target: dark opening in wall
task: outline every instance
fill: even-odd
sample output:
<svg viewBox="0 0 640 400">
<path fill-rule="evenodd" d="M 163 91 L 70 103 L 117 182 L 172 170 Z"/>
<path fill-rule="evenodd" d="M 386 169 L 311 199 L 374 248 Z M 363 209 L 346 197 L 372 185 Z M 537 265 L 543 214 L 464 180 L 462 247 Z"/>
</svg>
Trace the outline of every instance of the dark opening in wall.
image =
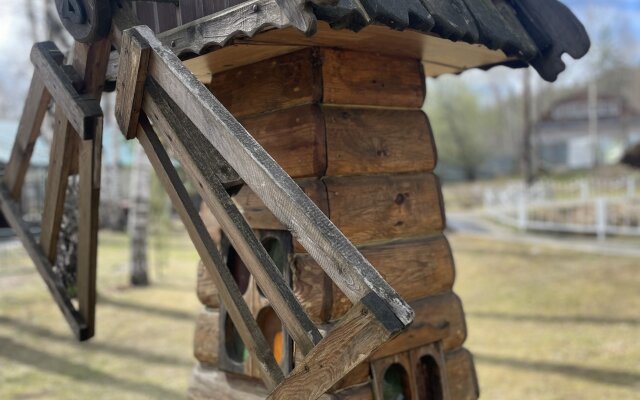
<svg viewBox="0 0 640 400">
<path fill-rule="evenodd" d="M 240 292 L 244 294 L 248 288 L 251 275 L 244 263 L 233 247 L 230 247 L 227 258 L 227 265 L 234 279 L 238 285 Z"/>
<path fill-rule="evenodd" d="M 410 386 L 407 372 L 403 366 L 399 364 L 393 364 L 388 367 L 384 375 L 382 384 L 383 394 L 383 400 L 412 400 L 410 390 Z"/>
<path fill-rule="evenodd" d="M 236 328 L 228 314 L 225 317 L 225 322 L 224 326 L 225 332 L 225 347 L 228 358 L 235 362 L 240 363 L 247 361 L 249 357 L 249 353 Z"/>
<path fill-rule="evenodd" d="M 273 260 L 275 265 L 282 274 L 285 275 L 285 270 L 288 263 L 288 254 L 287 250 L 281 240 L 277 238 L 273 237 L 268 237 L 262 241 L 262 244 L 272 260 Z M 261 296 L 265 297 L 260 287 L 257 288 Z"/>
<path fill-rule="evenodd" d="M 441 382 L 441 373 L 438 365 L 435 359 L 431 356 L 428 355 L 421 358 L 420 363 L 419 385 L 421 393 L 420 394 L 420 399 L 429 400 L 442 400 L 443 396 Z"/>
</svg>

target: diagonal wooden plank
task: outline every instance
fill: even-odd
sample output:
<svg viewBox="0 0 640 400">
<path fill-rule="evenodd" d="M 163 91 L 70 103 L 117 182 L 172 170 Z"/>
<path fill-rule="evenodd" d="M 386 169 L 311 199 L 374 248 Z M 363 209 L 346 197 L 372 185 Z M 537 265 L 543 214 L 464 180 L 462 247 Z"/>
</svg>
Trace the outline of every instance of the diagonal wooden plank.
<svg viewBox="0 0 640 400">
<path fill-rule="evenodd" d="M 210 275 L 215 282 L 222 300 L 243 341 L 254 358 L 262 373 L 265 384 L 270 391 L 285 379 L 273 355 L 267 342 L 244 300 L 240 291 L 233 277 L 224 262 L 190 198 L 167 153 L 147 119 L 143 113 L 137 137 L 143 147 L 159 179 L 170 197 L 175 208 L 179 214 L 200 256 Z"/>
<path fill-rule="evenodd" d="M 149 73 L 217 150 L 260 198 L 270 210 L 293 234 L 351 301 L 355 304 L 372 293 L 383 300 L 378 305 L 381 309 L 370 310 L 376 314 L 384 313 L 387 309 L 405 326 L 411 323 L 414 317 L 412 309 L 384 280 L 380 275 L 335 226 L 255 140 L 220 103 L 206 87 L 199 82 L 170 50 L 162 45 L 147 27 L 135 27 L 154 50 L 150 58 Z"/>
<path fill-rule="evenodd" d="M 65 118 L 63 109 L 56 107 L 55 116 L 55 125 L 50 152 L 50 163 L 45 188 L 45 193 L 40 236 L 40 244 L 45 255 L 51 263 L 55 263 L 58 246 L 58 240 L 64 208 L 64 204 L 73 154 L 77 149 L 75 133 L 73 128 Z"/>
<path fill-rule="evenodd" d="M 146 92 L 143 103 L 144 110 L 154 124 L 156 131 L 194 181 L 198 191 L 212 212 L 258 284 L 303 354 L 307 354 L 323 337 L 303 309 L 272 260 L 217 178 L 215 165 L 211 163 L 210 154 L 216 152 L 214 148 L 175 105 L 167 95 L 151 78 L 145 86 Z"/>
<path fill-rule="evenodd" d="M 63 109 L 66 116 L 75 130 L 83 140 L 93 138 L 97 118 L 102 117 L 102 111 L 100 107 L 100 102 L 87 91 L 88 94 L 79 94 L 74 86 L 74 82 L 69 77 L 62 66 L 55 61 L 59 51 L 53 42 L 42 42 L 34 45 L 31 54 L 31 59 L 38 74 L 46 86 L 57 106 Z"/>
<path fill-rule="evenodd" d="M 64 316 L 76 337 L 80 340 L 86 340 L 91 337 L 88 333 L 88 328 L 82 316 L 76 311 L 67 294 L 54 273 L 50 262 L 42 250 L 29 231 L 29 229 L 22 220 L 20 208 L 12 198 L 12 196 L 7 187 L 2 183 L 0 183 L 0 208 L 3 214 L 22 243 L 44 281 L 47 287 Z"/>
<path fill-rule="evenodd" d="M 314 400 L 319 398 L 349 372 L 358 365 L 364 361 L 381 345 L 391 338 L 395 334 L 387 330 L 384 323 L 368 309 L 369 305 L 357 304 L 349 312 L 339 324 L 308 355 L 304 360 L 297 362 L 296 367 L 280 386 L 275 389 L 267 399 L 272 400 L 285 400 L 289 399 L 306 400 Z"/>
<path fill-rule="evenodd" d="M 4 180 L 14 199 L 19 199 L 24 181 L 31 158 L 35 144 L 40 134 L 40 130 L 50 102 L 51 97 L 42 80 L 37 74 L 34 73 L 19 124 L 15 142 L 10 158 L 5 170 Z M 62 62 L 62 54 L 55 58 L 55 62 Z"/>
</svg>

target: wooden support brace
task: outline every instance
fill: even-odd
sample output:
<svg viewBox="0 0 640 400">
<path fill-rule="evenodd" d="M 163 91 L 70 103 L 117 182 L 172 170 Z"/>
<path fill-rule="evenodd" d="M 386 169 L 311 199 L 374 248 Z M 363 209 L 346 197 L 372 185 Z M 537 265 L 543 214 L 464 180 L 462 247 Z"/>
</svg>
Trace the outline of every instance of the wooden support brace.
<svg viewBox="0 0 640 400">
<path fill-rule="evenodd" d="M 122 132 L 128 140 L 135 138 L 137 131 L 141 105 L 144 93 L 144 84 L 147 74 L 148 65 L 151 49 L 148 43 L 135 31 L 132 31 L 127 34 L 123 35 L 121 44 L 120 55 L 120 62 L 118 72 L 118 77 L 116 87 L 116 98 L 115 113 L 117 121 Z"/>
<path fill-rule="evenodd" d="M 147 27 L 135 27 L 153 48 L 149 64 L 149 74 L 194 124 L 202 134 L 220 153 L 245 182 L 261 199 L 276 217 L 289 229 L 351 301 L 355 305 L 372 293 L 382 300 L 381 304 L 388 308 L 402 326 L 407 326 L 412 322 L 414 315 L 413 311 L 321 211 L 309 199 L 298 186 L 219 102 L 197 79 L 168 48 L 164 47 Z M 372 313 L 376 314 L 384 310 L 371 308 Z"/>
<path fill-rule="evenodd" d="M 0 207 L 3 214 L 16 234 L 20 239 L 46 285 L 52 295 L 54 300 L 62 312 L 77 339 L 82 341 L 90 338 L 91 334 L 83 317 L 75 309 L 63 287 L 59 284 L 59 280 L 54 273 L 51 264 L 41 248 L 36 242 L 21 217 L 20 207 L 13 199 L 11 194 L 8 189 L 4 184 L 0 183 Z"/>
<path fill-rule="evenodd" d="M 73 82 L 60 64 L 55 61 L 59 58 L 60 52 L 52 41 L 34 44 L 31 54 L 31 59 L 36 69 L 36 73 L 44 83 L 51 94 L 57 106 L 64 110 L 64 114 L 80 137 L 85 140 L 93 138 L 95 134 L 95 128 L 97 119 L 103 116 L 99 101 L 90 94 L 80 94 L 76 89 Z"/>
<path fill-rule="evenodd" d="M 11 194 L 14 199 L 19 199 L 35 144 L 40 134 L 40 130 L 50 102 L 51 97 L 42 80 L 37 73 L 34 73 L 19 124 L 15 143 L 8 163 L 5 170 L 4 181 Z M 61 53 L 51 55 L 55 62 L 60 64 L 64 61 Z"/>
<path fill-rule="evenodd" d="M 147 117 L 143 114 L 137 136 L 147 155 L 159 179 L 170 197 L 211 277 L 215 280 L 222 300 L 243 341 L 254 358 L 262 373 L 263 381 L 270 391 L 284 380 L 282 372 L 269 348 L 268 344 L 252 315 L 232 275 L 220 256 L 215 244 L 211 238 L 163 146 L 148 122 Z"/>
<path fill-rule="evenodd" d="M 299 347 L 302 353 L 307 354 L 321 340 L 322 336 L 302 308 L 272 260 L 217 178 L 215 172 L 215 165 L 211 163 L 209 155 L 217 152 L 198 129 L 182 129 L 188 120 L 171 101 L 166 94 L 153 80 L 148 80 L 146 87 L 146 94 L 143 104 L 145 112 L 157 128 L 156 132 L 162 137 L 175 156 L 192 177 L 200 194 L 229 238 L 234 247 L 263 291 L 290 334 Z"/>
</svg>

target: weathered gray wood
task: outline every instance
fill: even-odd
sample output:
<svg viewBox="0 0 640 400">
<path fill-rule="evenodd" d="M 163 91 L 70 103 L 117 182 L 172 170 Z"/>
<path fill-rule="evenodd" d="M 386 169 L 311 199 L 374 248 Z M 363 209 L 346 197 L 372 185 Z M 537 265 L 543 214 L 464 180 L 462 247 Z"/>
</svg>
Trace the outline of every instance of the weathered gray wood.
<svg viewBox="0 0 640 400">
<path fill-rule="evenodd" d="M 263 380 L 268 389 L 272 389 L 285 379 L 269 347 L 268 344 L 256 322 L 253 318 L 231 273 L 220 256 L 215 244 L 208 233 L 200 217 L 162 144 L 147 119 L 147 115 L 143 114 L 137 137 L 144 149 L 157 175 L 170 197 L 175 208 L 179 214 L 198 252 L 210 275 L 215 281 L 219 291 L 221 299 L 233 321 L 243 341 L 258 365 L 263 375 Z"/>
<path fill-rule="evenodd" d="M 122 38 L 121 54 L 116 89 L 115 115 L 121 131 L 127 139 L 133 139 L 137 131 L 140 109 L 144 92 L 144 84 L 147 74 L 149 58 L 151 50 L 147 43 L 134 31 L 125 31 Z"/>
<path fill-rule="evenodd" d="M 284 223 L 318 263 L 354 304 L 371 295 L 380 299 L 377 309 L 370 310 L 377 315 L 389 310 L 405 327 L 414 319 L 413 311 L 406 303 L 384 280 L 357 250 L 252 137 L 219 102 L 206 87 L 199 82 L 170 50 L 162 45 L 147 27 L 135 27 L 147 39 L 154 51 L 150 60 L 149 73 L 202 133 L 207 140 L 216 148 L 280 221 Z"/>
<path fill-rule="evenodd" d="M 40 134 L 40 131 L 51 97 L 42 80 L 37 74 L 34 73 L 21 117 L 16 138 L 9 161 L 5 169 L 4 177 L 4 181 L 12 195 L 14 199 L 19 199 L 24 181 L 31 158 L 35 144 Z M 56 62 L 62 63 L 63 60 L 62 53 L 55 57 Z"/>
<path fill-rule="evenodd" d="M 306 354 L 321 340 L 322 336 L 304 311 L 272 260 L 217 178 L 215 167 L 210 161 L 209 155 L 215 152 L 214 148 L 197 129 L 182 129 L 189 125 L 188 120 L 160 87 L 152 80 L 147 80 L 146 93 L 143 103 L 144 110 L 156 127 L 156 131 L 192 178 L 198 191 L 260 287 L 303 354 Z"/>
<path fill-rule="evenodd" d="M 90 338 L 88 327 L 80 314 L 74 307 L 53 271 L 51 264 L 39 245 L 32 236 L 28 228 L 22 220 L 20 208 L 17 203 L 13 200 L 10 192 L 4 183 L 0 183 L 0 207 L 4 216 L 22 243 L 44 281 L 54 300 L 60 309 L 74 334 L 80 340 L 86 340 Z"/>
<path fill-rule="evenodd" d="M 96 120 L 102 116 L 102 112 L 99 101 L 92 96 L 79 94 L 74 86 L 73 82 L 62 67 L 56 61 L 60 52 L 53 42 L 44 42 L 35 44 L 31 53 L 31 59 L 36 69 L 36 74 L 38 74 L 51 94 L 57 106 L 62 108 L 67 118 L 82 139 L 91 139 L 95 134 Z"/>
<path fill-rule="evenodd" d="M 378 347 L 392 337 L 393 333 L 389 332 L 381 321 L 362 304 L 358 304 L 352 308 L 338 326 L 324 338 L 303 361 L 297 363 L 296 367 L 280 386 L 269 395 L 268 400 L 284 400 L 288 399 L 315 400 L 321 396 L 350 371 L 364 361 Z"/>
<path fill-rule="evenodd" d="M 224 46 L 230 40 L 237 36 L 252 37 L 261 30 L 267 28 L 284 28 L 291 25 L 290 20 L 285 16 L 275 0 L 253 0 L 188 23 L 163 33 L 159 35 L 160 40 L 177 54 L 192 53 L 200 53 L 205 46 Z"/>
</svg>

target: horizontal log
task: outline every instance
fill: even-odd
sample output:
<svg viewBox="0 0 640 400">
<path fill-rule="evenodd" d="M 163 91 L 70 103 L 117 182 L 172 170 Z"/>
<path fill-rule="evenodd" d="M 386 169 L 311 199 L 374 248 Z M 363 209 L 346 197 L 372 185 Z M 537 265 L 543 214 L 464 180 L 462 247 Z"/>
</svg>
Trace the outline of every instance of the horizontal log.
<svg viewBox="0 0 640 400">
<path fill-rule="evenodd" d="M 321 75 L 319 67 L 315 62 L 319 56 L 312 48 L 300 51 L 213 75 L 209 88 L 218 99 L 236 118 L 319 102 L 322 98 Z"/>
<path fill-rule="evenodd" d="M 189 384 L 188 395 L 189 399 L 196 400 L 264 400 L 267 394 L 267 392 L 260 382 L 256 380 L 222 372 L 212 367 L 204 366 L 197 366 L 194 370 Z"/>
<path fill-rule="evenodd" d="M 325 48 L 320 50 L 306 49 L 214 74 L 210 86 L 211 91 L 236 118 L 263 113 L 308 104 L 322 103 L 327 105 L 371 106 L 420 109 L 424 102 L 426 92 L 424 75 L 421 64 L 417 59 L 393 57 L 350 51 L 337 50 Z"/>
<path fill-rule="evenodd" d="M 256 116 L 243 118 L 239 120 L 246 129 L 292 178 L 319 177 L 325 174 L 327 161 L 324 119 L 320 107 L 316 105 L 305 105 Z"/>
<path fill-rule="evenodd" d="M 375 360 L 430 344 L 441 340 L 443 349 L 445 352 L 462 346 L 467 336 L 465 317 L 461 302 L 458 296 L 452 293 L 448 293 L 411 302 L 410 303 L 416 314 L 414 322 L 408 329 L 381 347 L 371 358 Z"/>
<path fill-rule="evenodd" d="M 58 62 L 60 52 L 53 42 L 42 42 L 34 45 L 31 52 L 31 59 L 38 75 L 42 79 L 57 106 L 64 110 L 64 114 L 80 137 L 85 140 L 92 139 L 96 133 L 95 131 L 98 121 L 102 116 L 102 112 L 99 101 L 87 94 L 79 94 L 76 89 L 72 80 Z"/>
<path fill-rule="evenodd" d="M 328 178 L 324 181 L 327 188 L 331 221 L 355 244 L 422 236 L 443 231 L 445 224 L 444 210 L 439 180 L 435 175 L 428 173 L 418 174 L 368 176 L 336 178 Z"/>
<path fill-rule="evenodd" d="M 370 381 L 371 377 L 370 368 L 370 362 L 363 362 L 363 363 L 354 368 L 353 370 L 342 379 L 336 383 L 332 389 L 333 392 L 338 391 L 342 389 L 351 387 L 361 385 Z"/>
<path fill-rule="evenodd" d="M 451 398 L 457 400 L 475 400 L 479 398 L 479 388 L 473 358 L 470 352 L 466 348 L 461 348 L 445 354 L 446 364 L 446 370 Z"/>
<path fill-rule="evenodd" d="M 323 104 L 379 106 L 384 107 L 401 107 L 418 109 L 422 107 L 426 94 L 426 82 L 421 62 L 417 59 L 381 55 L 376 53 L 369 53 L 343 50 L 323 49 L 322 58 Z"/>
<path fill-rule="evenodd" d="M 198 265 L 197 288 L 197 295 L 200 302 L 204 305 L 211 308 L 218 308 L 220 305 L 220 300 L 218 290 L 213 279 L 211 277 L 201 260 Z"/>
<path fill-rule="evenodd" d="M 405 300 L 409 301 L 450 291 L 453 286 L 455 275 L 454 265 L 450 247 L 446 238 L 440 234 L 432 237 L 358 248 L 384 278 Z M 307 312 L 314 321 L 325 323 L 342 317 L 353 306 L 348 299 L 326 276 L 321 268 L 306 254 L 297 254 L 294 259 L 294 292 Z"/>
<path fill-rule="evenodd" d="M 217 310 L 205 308 L 200 313 L 197 318 L 194 336 L 194 357 L 203 364 L 208 364 L 212 365 L 218 363 L 219 345 L 219 322 L 220 318 Z"/>
<path fill-rule="evenodd" d="M 327 176 L 363 175 L 368 174 L 415 172 L 428 172 L 434 170 L 436 163 L 436 153 L 430 123 L 422 110 L 402 110 L 334 107 L 324 107 L 323 111 L 326 125 L 327 145 Z"/>
</svg>

